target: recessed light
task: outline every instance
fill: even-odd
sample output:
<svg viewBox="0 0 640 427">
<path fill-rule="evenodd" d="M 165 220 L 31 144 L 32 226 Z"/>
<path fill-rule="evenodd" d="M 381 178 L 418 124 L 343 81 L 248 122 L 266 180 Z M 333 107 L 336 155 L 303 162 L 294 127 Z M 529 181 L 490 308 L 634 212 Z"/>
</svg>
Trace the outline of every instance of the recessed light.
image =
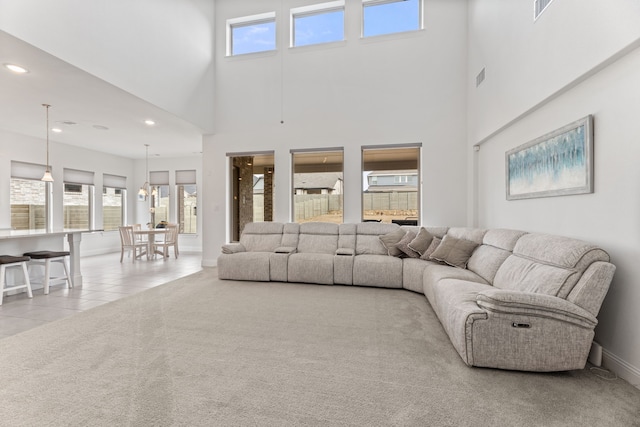
<svg viewBox="0 0 640 427">
<path fill-rule="evenodd" d="M 60 133 L 63 131 L 59 128 L 52 128 L 51 131 L 56 133 Z"/>
<path fill-rule="evenodd" d="M 28 71 L 27 69 L 17 65 L 13 64 L 5 63 L 4 66 L 8 69 L 14 72 L 14 73 L 21 74 L 27 73 Z"/>
<path fill-rule="evenodd" d="M 144 121 L 145 124 L 149 126 L 152 126 L 156 124 L 155 121 L 151 120 L 152 119 L 148 119 Z"/>
</svg>

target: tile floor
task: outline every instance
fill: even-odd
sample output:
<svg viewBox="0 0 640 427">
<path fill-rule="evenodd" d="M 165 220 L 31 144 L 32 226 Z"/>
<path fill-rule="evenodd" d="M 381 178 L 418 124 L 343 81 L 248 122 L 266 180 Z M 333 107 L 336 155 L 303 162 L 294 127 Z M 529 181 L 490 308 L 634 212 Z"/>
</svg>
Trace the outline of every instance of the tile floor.
<svg viewBox="0 0 640 427">
<path fill-rule="evenodd" d="M 51 286 L 49 295 L 44 295 L 43 289 L 34 289 L 32 299 L 27 298 L 26 293 L 14 295 L 6 295 L 0 308 L 0 339 L 95 307 L 194 273 L 201 270 L 201 253 L 181 253 L 178 259 L 171 257 L 166 260 L 160 258 L 133 262 L 125 256 L 123 263 L 119 262 L 120 252 L 81 258 L 81 270 L 83 277 L 83 286 L 67 290 L 64 284 Z"/>
</svg>

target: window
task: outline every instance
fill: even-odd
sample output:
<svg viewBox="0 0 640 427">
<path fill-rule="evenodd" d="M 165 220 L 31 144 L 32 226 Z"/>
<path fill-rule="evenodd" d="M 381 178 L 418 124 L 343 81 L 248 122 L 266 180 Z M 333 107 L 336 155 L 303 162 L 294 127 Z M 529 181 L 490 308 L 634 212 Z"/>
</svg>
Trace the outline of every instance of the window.
<svg viewBox="0 0 640 427">
<path fill-rule="evenodd" d="M 344 40 L 344 0 L 291 9 L 291 39 L 290 46 L 294 47 L 324 43 Z"/>
<path fill-rule="evenodd" d="M 151 220 L 153 227 L 157 226 L 162 221 L 169 222 L 169 207 L 170 209 L 169 197 L 170 193 L 169 188 L 169 171 L 156 171 L 154 172 L 150 172 L 150 189 L 151 193 L 150 204 Z"/>
<path fill-rule="evenodd" d="M 103 214 L 103 228 L 105 231 L 116 230 L 121 226 L 126 224 L 126 177 L 104 174 L 103 177 L 103 194 L 102 198 Z"/>
<path fill-rule="evenodd" d="M 362 216 L 363 220 L 387 222 L 397 222 L 403 224 L 415 223 L 417 225 L 419 217 L 419 171 L 420 145 L 404 145 L 400 146 L 377 146 L 363 147 L 362 151 L 363 171 L 363 209 Z"/>
<path fill-rule="evenodd" d="M 94 173 L 92 172 L 64 168 L 64 178 L 63 211 L 63 227 L 73 229 L 94 229 Z"/>
<path fill-rule="evenodd" d="M 293 166 L 293 220 L 298 223 L 315 221 L 343 223 L 343 148 L 324 151 L 306 150 L 291 150 Z"/>
<path fill-rule="evenodd" d="M 274 50 L 276 49 L 276 35 L 275 12 L 261 14 L 227 20 L 227 56 L 232 56 Z"/>
<path fill-rule="evenodd" d="M 231 174 L 230 178 L 231 210 L 231 239 L 237 242 L 246 222 L 268 222 L 273 221 L 274 211 L 274 181 L 275 175 L 273 150 L 265 152 L 237 153 L 228 153 Z"/>
<path fill-rule="evenodd" d="M 51 222 L 51 204 L 49 203 L 51 194 L 51 183 L 47 183 L 40 180 L 47 168 L 43 165 L 11 161 L 10 200 L 11 228 L 18 230 L 30 230 L 47 229 Z"/>
<path fill-rule="evenodd" d="M 421 12 L 422 0 L 363 0 L 363 28 L 362 33 L 363 37 L 367 37 L 402 32 L 418 30 L 422 28 L 422 14 Z"/>
<path fill-rule="evenodd" d="M 188 234 L 195 234 L 197 231 L 197 197 L 196 174 L 196 170 L 183 170 L 181 171 L 176 171 L 176 175 L 178 214 L 179 233 Z"/>
<path fill-rule="evenodd" d="M 546 9 L 553 0 L 534 0 L 534 20 L 538 18 Z"/>
</svg>

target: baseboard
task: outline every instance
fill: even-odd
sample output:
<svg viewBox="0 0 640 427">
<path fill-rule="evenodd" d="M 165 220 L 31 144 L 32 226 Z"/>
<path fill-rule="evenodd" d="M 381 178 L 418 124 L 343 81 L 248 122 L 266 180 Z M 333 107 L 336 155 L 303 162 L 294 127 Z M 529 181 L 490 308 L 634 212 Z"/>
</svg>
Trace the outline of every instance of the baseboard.
<svg viewBox="0 0 640 427">
<path fill-rule="evenodd" d="M 217 267 L 217 258 L 209 259 L 207 259 L 203 258 L 202 261 L 201 265 L 204 267 Z"/>
<path fill-rule="evenodd" d="M 612 353 L 603 348 L 602 351 L 602 366 L 607 369 L 617 374 L 621 378 L 625 380 L 635 387 L 640 389 L 640 370 Z"/>
</svg>

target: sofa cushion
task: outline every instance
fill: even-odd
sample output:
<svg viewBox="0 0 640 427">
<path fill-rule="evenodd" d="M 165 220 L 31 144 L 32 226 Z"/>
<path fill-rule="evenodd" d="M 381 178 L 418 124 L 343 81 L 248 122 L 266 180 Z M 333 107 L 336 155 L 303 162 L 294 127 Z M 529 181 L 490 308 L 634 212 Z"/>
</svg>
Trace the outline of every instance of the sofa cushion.
<svg viewBox="0 0 640 427">
<path fill-rule="evenodd" d="M 574 269 L 561 267 L 542 263 L 516 255 L 510 255 L 504 262 L 498 270 L 495 276 L 493 283 L 494 287 L 501 289 L 515 290 L 523 292 L 527 292 L 540 293 L 554 296 L 558 296 L 561 289 L 568 283 L 575 283 L 578 272 Z"/>
<path fill-rule="evenodd" d="M 477 247 L 468 261 L 466 268 L 474 272 L 490 283 L 493 283 L 496 273 L 505 260 L 512 254 L 506 250 L 483 244 Z"/>
<path fill-rule="evenodd" d="M 354 257 L 353 268 L 353 285 L 368 286 L 391 288 L 402 288 L 403 279 L 402 276 L 403 260 L 395 257 L 390 257 L 386 255 L 372 255 L 365 254 Z"/>
<path fill-rule="evenodd" d="M 313 222 L 309 223 L 304 223 L 300 225 L 300 234 L 298 240 L 297 252 L 302 253 L 318 253 L 334 255 L 338 245 L 338 224 L 328 223 Z"/>
<path fill-rule="evenodd" d="M 413 231 L 407 231 L 405 235 L 395 246 L 406 256 L 413 258 L 419 258 L 421 255 L 409 247 L 409 243 L 417 236 L 417 233 Z"/>
<path fill-rule="evenodd" d="M 421 258 L 419 259 L 432 261 L 437 262 L 441 262 L 430 257 L 436 249 L 440 244 L 442 242 L 442 238 L 434 237 L 431 242 L 429 246 L 420 257 Z"/>
<path fill-rule="evenodd" d="M 405 235 L 405 231 L 399 228 L 398 229 L 386 234 L 379 236 L 380 240 L 388 252 L 388 255 L 393 256 L 400 256 L 403 252 L 395 246 Z"/>
<path fill-rule="evenodd" d="M 432 234 L 423 227 L 421 227 L 415 238 L 408 244 L 409 248 L 421 255 L 426 251 L 434 238 Z"/>
<path fill-rule="evenodd" d="M 460 268 L 465 268 L 470 257 L 478 244 L 472 241 L 463 239 L 459 239 L 447 234 L 439 245 L 430 257 L 440 261 L 442 261 L 452 266 Z"/>
<path fill-rule="evenodd" d="M 441 280 L 450 278 L 479 283 L 484 284 L 488 284 L 483 278 L 470 270 L 457 268 L 451 266 L 432 263 L 428 263 L 423 272 L 423 292 L 433 306 L 434 302 L 433 286 Z"/>
<path fill-rule="evenodd" d="M 277 247 L 282 246 L 282 235 L 285 224 L 272 222 L 261 222 L 259 223 L 247 223 L 242 232 L 240 239 L 240 243 L 245 247 L 247 252 L 273 252 Z"/>
<path fill-rule="evenodd" d="M 450 227 L 447 233 L 449 236 L 474 242 L 478 244 L 483 243 L 484 234 L 488 233 L 486 229 L 482 229 L 466 227 Z"/>
<path fill-rule="evenodd" d="M 289 256 L 288 263 L 288 282 L 294 282 L 324 284 L 334 284 L 334 255 L 319 253 L 296 253 Z"/>
<path fill-rule="evenodd" d="M 537 260 L 541 263 L 571 269 L 579 273 L 568 278 L 557 292 L 557 296 L 563 298 L 567 297 L 584 271 L 594 262 L 598 261 L 609 262 L 609 255 L 603 250 L 593 245 L 583 241 L 567 237 L 537 233 L 528 233 L 519 238 L 514 248 L 513 253 L 529 259 Z"/>
<path fill-rule="evenodd" d="M 356 230 L 356 255 L 366 254 L 381 255 L 389 256 L 387 250 L 378 237 L 401 228 L 396 224 L 392 224 L 372 222 L 357 223 Z"/>
</svg>

